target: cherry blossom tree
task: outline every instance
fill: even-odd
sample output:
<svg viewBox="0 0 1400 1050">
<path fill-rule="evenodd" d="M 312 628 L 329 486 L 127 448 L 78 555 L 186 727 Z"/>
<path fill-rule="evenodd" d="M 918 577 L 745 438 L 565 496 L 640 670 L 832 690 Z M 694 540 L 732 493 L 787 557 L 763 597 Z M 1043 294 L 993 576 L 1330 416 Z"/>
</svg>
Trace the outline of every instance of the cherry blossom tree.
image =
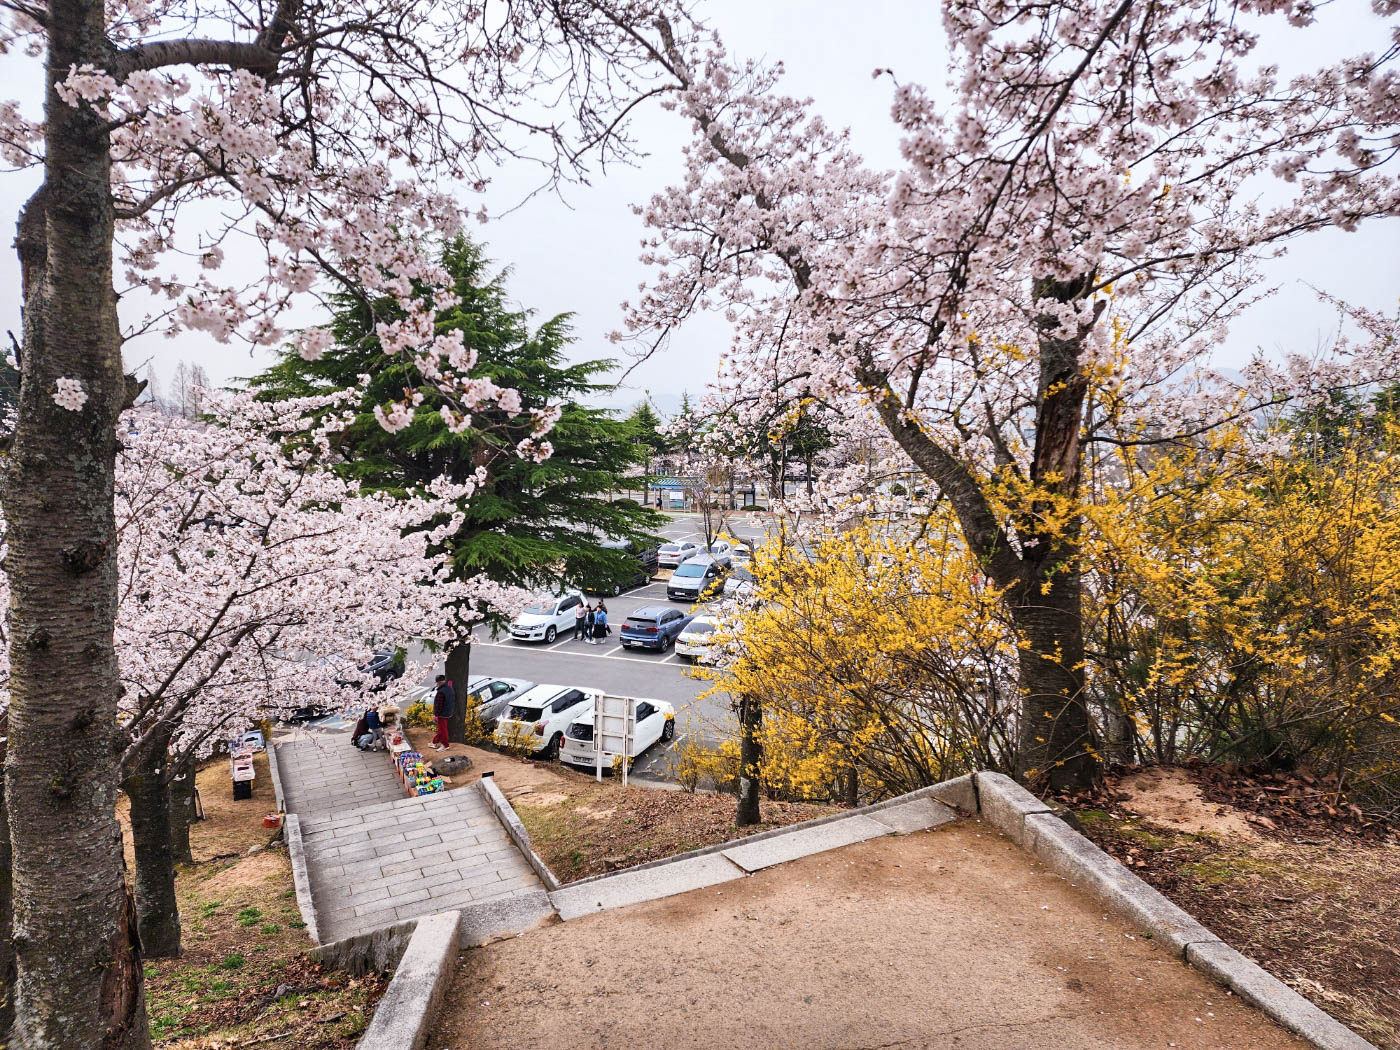
<svg viewBox="0 0 1400 1050">
<path fill-rule="evenodd" d="M 118 595 L 114 507 L 115 423 L 140 389 L 122 373 L 121 343 L 130 332 L 196 330 L 221 341 L 280 342 L 279 317 L 294 301 L 333 285 L 373 301 L 396 300 L 403 316 L 377 326 L 384 351 L 405 354 L 450 397 L 447 417 L 465 427 L 475 406 L 511 404 L 510 392 L 467 376 L 475 354 L 460 338 L 433 332 L 432 313 L 450 302 L 434 248 L 464 219 L 456 194 L 483 187 L 500 158 L 517 155 L 542 162 L 547 178 L 577 175 L 630 152 L 625 118 L 651 92 L 650 18 L 666 0 L 533 0 L 505 5 L 439 0 L 183 4 L 170 0 L 1 0 L 0 48 L 36 59 L 26 68 L 45 85 L 43 115 L 0 104 L 0 152 L 9 164 L 41 166 L 43 182 L 20 213 L 17 241 L 24 308 L 19 416 L 6 466 L 13 679 L 7 784 L 15 893 L 16 1045 L 33 1048 L 144 1045 L 138 980 L 129 974 L 120 849 L 113 818 L 117 750 L 112 744 L 120 676 L 113 637 Z M 262 253 L 262 275 L 250 284 L 222 274 L 226 248 L 235 241 Z M 315 327 L 297 336 L 303 353 L 312 357 L 329 347 L 329 333 Z M 403 403 L 382 408 L 383 424 L 400 427 L 411 413 Z M 118 316 L 118 280 L 127 308 L 150 304 L 148 317 Z"/>
<path fill-rule="evenodd" d="M 1258 58 L 1259 35 L 1348 15 L 1308 3 L 1104 0 L 1028 4 L 1017 0 L 949 0 L 944 6 L 954 97 L 946 108 L 919 84 L 894 79 L 891 116 L 901 137 L 902 169 L 891 173 L 868 170 L 842 133 L 777 88 L 781 70 L 731 62 L 717 44 L 690 48 L 677 41 L 658 55 L 680 85 L 673 102 L 695 129 L 684 181 L 654 198 L 643 212 L 656 233 L 643 256 L 659 270 L 629 319 L 648 351 L 697 309 L 723 309 L 737 331 L 717 394 L 745 422 L 746 406 L 807 397 L 880 425 L 953 506 L 965 541 L 1003 596 L 1020 642 L 1020 763 L 1026 778 L 1055 787 L 1083 785 L 1097 770 L 1093 730 L 1086 705 L 1078 545 L 1080 464 L 1089 441 L 1144 442 L 1197 433 L 1260 402 L 1374 378 L 1395 371 L 1394 322 L 1339 345 L 1326 357 L 1251 366 L 1244 391 L 1211 380 L 1209 353 L 1239 310 L 1265 292 L 1256 265 L 1299 235 L 1331 226 L 1345 230 L 1400 209 L 1396 183 L 1400 99 L 1394 26 L 1377 51 L 1287 77 Z M 1394 16 L 1394 0 L 1375 0 L 1376 15 Z"/>
<path fill-rule="evenodd" d="M 169 788 L 172 774 L 231 732 L 304 706 L 310 697 L 335 697 L 361 654 L 377 644 L 446 643 L 460 627 L 460 606 L 512 615 L 528 597 L 484 581 L 454 581 L 445 542 L 461 524 L 460 501 L 469 499 L 476 482 L 433 484 L 407 501 L 365 492 L 323 466 L 331 457 L 327 433 L 344 420 L 332 414 L 328 426 L 312 431 L 306 414 L 327 408 L 328 397 L 269 404 L 244 395 L 216 407 L 219 425 L 194 424 L 147 410 L 133 410 L 122 417 L 126 435 L 117 463 L 119 585 L 116 645 L 123 686 L 118 715 L 129 737 L 120 762 L 121 780 L 131 802 L 137 914 L 143 952 L 149 955 L 178 954 L 180 932 L 174 894 Z M 284 438 L 273 445 L 268 431 Z"/>
<path fill-rule="evenodd" d="M 340 418 L 312 432 L 305 413 L 327 409 L 328 397 L 269 404 L 245 396 L 214 406 L 221 425 L 191 422 L 147 408 L 124 414 L 117 477 L 119 591 L 116 648 L 122 679 L 119 721 L 125 733 L 119 773 L 129 800 L 135 862 L 135 915 L 145 955 L 177 955 L 181 938 L 174 889 L 170 783 L 173 775 L 226 736 L 261 718 L 277 717 L 304 705 L 309 697 L 334 697 L 366 648 L 383 640 L 441 642 L 459 628 L 459 603 L 513 614 L 528 596 L 482 581 L 454 582 L 444 541 L 461 522 L 457 500 L 468 498 L 474 483 L 432 485 L 411 501 L 364 493 L 320 464 L 330 457 L 326 439 Z M 270 430 L 285 438 L 276 445 L 264 436 Z"/>
</svg>

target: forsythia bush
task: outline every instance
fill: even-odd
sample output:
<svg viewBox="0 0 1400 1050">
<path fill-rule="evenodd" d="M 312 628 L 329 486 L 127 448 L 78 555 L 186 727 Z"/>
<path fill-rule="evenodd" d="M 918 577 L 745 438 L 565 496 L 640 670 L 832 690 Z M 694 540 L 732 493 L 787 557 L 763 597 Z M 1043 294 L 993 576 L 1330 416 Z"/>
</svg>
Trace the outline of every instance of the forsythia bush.
<svg viewBox="0 0 1400 1050">
<path fill-rule="evenodd" d="M 753 563 L 760 600 L 740 616 L 735 634 L 740 644 L 735 659 L 712 673 L 717 691 L 759 697 L 763 706 L 761 777 L 770 794 L 801 798 L 836 797 L 850 800 L 896 794 L 976 768 L 1009 768 L 1015 745 L 1009 722 L 1018 700 L 1014 690 L 1014 648 L 999 614 L 998 597 L 957 542 L 953 521 L 932 518 L 915 544 L 897 527 L 871 525 L 820 544 L 811 557 L 778 541 L 760 550 Z"/>
<path fill-rule="evenodd" d="M 1400 423 L 1385 414 L 1316 432 L 1293 421 L 1267 429 L 1221 429 L 1192 444 L 1119 450 L 1089 464 L 1081 506 L 1040 503 L 1042 519 L 1081 523 L 1088 701 L 1104 758 L 1127 762 L 1166 762 L 1190 758 L 1335 772 L 1353 797 L 1385 811 L 1400 806 Z M 810 555 L 776 539 L 754 557 L 758 600 L 737 613 L 721 666 L 703 671 L 721 692 L 762 701 L 760 777 L 770 795 L 867 800 L 901 792 L 976 768 L 1014 769 L 1018 708 L 1015 636 L 991 588 L 943 509 L 936 505 L 922 524 L 866 525 L 818 544 Z M 685 769 L 698 782 L 706 759 L 696 754 Z M 1030 497 L 1008 485 L 1006 506 Z"/>
<path fill-rule="evenodd" d="M 1289 448 L 1260 456 L 1237 430 L 1216 435 L 1210 443 L 1143 462 L 1124 456 L 1117 463 L 1120 482 L 1102 486 L 1088 512 L 1093 524 L 1085 558 L 1093 568 L 1092 686 L 1106 719 L 1109 750 L 1128 760 L 1169 761 L 1188 756 L 1290 767 L 1305 764 L 1342 776 L 1357 791 L 1394 799 L 1400 788 L 1400 425 L 1383 419 L 1368 426 L 1353 423 L 1320 442 L 1295 433 Z"/>
</svg>

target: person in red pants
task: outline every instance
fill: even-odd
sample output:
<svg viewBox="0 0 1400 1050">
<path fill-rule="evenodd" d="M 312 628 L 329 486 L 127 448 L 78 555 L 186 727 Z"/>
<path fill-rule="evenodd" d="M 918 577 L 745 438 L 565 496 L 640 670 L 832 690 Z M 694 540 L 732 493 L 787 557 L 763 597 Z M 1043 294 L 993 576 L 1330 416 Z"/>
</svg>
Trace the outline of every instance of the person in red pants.
<svg viewBox="0 0 1400 1050">
<path fill-rule="evenodd" d="M 445 675 L 439 674 L 436 678 L 436 687 L 433 712 L 436 725 L 435 733 L 430 745 L 436 750 L 445 750 L 449 744 L 448 721 L 455 709 L 455 691 L 451 683 L 446 679 Z"/>
</svg>

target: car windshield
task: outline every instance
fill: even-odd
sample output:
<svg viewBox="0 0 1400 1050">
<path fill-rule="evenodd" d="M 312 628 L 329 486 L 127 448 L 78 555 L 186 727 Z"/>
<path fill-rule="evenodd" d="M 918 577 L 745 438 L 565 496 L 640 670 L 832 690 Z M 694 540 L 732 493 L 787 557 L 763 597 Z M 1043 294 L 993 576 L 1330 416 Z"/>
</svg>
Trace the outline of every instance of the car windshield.
<svg viewBox="0 0 1400 1050">
<path fill-rule="evenodd" d="M 710 621 L 697 619 L 692 621 L 686 628 L 686 633 L 691 635 L 708 634 L 713 632 L 715 624 Z"/>
<path fill-rule="evenodd" d="M 699 577 L 704 575 L 705 570 L 705 566 L 701 564 L 692 562 L 688 562 L 680 566 L 676 571 L 674 575 L 677 577 Z"/>
<path fill-rule="evenodd" d="M 555 610 L 554 602 L 546 604 L 540 603 L 525 609 L 522 615 L 552 615 Z"/>
<path fill-rule="evenodd" d="M 668 543 L 661 546 L 660 551 L 668 553 L 673 553 L 679 551 L 680 547 L 678 544 Z"/>
<path fill-rule="evenodd" d="M 512 705 L 509 709 L 507 717 L 511 720 L 526 722 L 534 722 L 540 719 L 541 712 L 540 708 Z"/>
</svg>

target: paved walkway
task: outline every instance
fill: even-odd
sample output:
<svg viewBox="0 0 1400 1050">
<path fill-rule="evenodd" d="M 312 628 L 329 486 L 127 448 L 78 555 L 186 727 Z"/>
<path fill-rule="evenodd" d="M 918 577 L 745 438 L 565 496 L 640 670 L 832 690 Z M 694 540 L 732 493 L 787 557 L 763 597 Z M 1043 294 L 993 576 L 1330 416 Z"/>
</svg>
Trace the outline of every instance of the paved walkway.
<svg viewBox="0 0 1400 1050">
<path fill-rule="evenodd" d="M 541 890 L 543 886 L 474 785 L 416 798 L 407 797 L 384 753 L 362 753 L 350 746 L 341 735 L 323 736 L 301 733 L 275 744 L 287 810 L 298 815 L 320 942 L 328 943 L 378 927 L 471 904 Z"/>
<path fill-rule="evenodd" d="M 383 752 L 362 752 L 348 742 L 349 733 L 316 733 L 299 731 L 289 739 L 276 743 L 276 753 L 286 809 L 306 821 L 321 814 L 358 810 L 370 805 L 405 798 L 405 792 Z"/>
</svg>

